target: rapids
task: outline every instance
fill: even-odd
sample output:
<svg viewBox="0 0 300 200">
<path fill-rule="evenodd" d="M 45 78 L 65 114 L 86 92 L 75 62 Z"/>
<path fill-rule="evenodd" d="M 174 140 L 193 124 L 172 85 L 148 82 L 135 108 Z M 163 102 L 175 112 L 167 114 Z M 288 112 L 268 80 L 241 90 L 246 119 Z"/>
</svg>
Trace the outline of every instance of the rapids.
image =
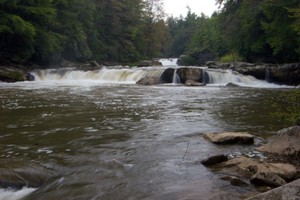
<svg viewBox="0 0 300 200">
<path fill-rule="evenodd" d="M 8 188 L 0 190 L 0 200 L 11 199 L 14 194 L 16 199 L 33 200 L 41 199 L 45 200 L 62 199 L 66 200 L 111 199 L 239 199 L 258 192 L 250 183 L 247 187 L 240 188 L 220 179 L 224 175 L 212 171 L 198 163 L 206 156 L 221 153 L 233 155 L 250 154 L 255 146 L 216 146 L 203 139 L 201 135 L 207 132 L 236 131 L 247 131 L 258 136 L 263 137 L 281 128 L 281 124 L 273 117 L 273 108 L 270 102 L 276 99 L 278 91 L 288 93 L 294 88 L 264 87 L 218 87 L 226 82 L 245 83 L 244 78 L 249 80 L 251 84 L 257 80 L 232 73 L 235 78 L 225 78 L 219 75 L 232 72 L 214 72 L 207 70 L 210 83 L 208 87 L 186 87 L 180 84 L 167 84 L 152 86 L 140 86 L 133 83 L 139 78 L 148 75 L 160 75 L 166 67 L 158 68 L 114 69 L 105 68 L 97 71 L 78 71 L 71 69 L 46 70 L 33 72 L 37 81 L 13 83 L 0 83 L 0 160 L 5 158 L 33 161 L 52 170 L 54 175 L 38 188 L 25 188 L 16 191 Z M 257 140 L 256 144 L 262 141 Z"/>
</svg>

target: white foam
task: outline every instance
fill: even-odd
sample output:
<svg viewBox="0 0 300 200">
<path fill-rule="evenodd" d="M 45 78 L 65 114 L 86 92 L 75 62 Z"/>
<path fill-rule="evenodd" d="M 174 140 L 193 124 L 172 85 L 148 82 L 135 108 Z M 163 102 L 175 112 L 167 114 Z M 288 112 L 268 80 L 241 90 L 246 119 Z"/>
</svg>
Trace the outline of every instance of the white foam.
<svg viewBox="0 0 300 200">
<path fill-rule="evenodd" d="M 27 188 L 25 187 L 20 190 L 6 189 L 0 189 L 0 200 L 18 200 L 23 198 L 36 190 L 35 188 Z"/>
</svg>

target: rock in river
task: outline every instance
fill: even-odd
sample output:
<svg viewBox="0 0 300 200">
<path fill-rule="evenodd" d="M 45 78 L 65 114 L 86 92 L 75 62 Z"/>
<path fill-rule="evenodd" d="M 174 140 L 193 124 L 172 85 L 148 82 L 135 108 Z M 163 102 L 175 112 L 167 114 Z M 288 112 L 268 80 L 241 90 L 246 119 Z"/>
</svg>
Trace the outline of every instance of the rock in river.
<svg viewBox="0 0 300 200">
<path fill-rule="evenodd" d="M 265 152 L 283 156 L 299 156 L 300 150 L 300 126 L 294 126 L 292 127 L 280 130 L 277 134 L 271 138 L 267 144 L 257 148 L 257 150 Z"/>
<path fill-rule="evenodd" d="M 237 144 L 235 143 L 242 144 L 253 144 L 254 142 L 254 136 L 245 132 L 226 132 L 222 133 L 210 133 L 204 134 L 204 138 L 216 144 Z"/>
</svg>

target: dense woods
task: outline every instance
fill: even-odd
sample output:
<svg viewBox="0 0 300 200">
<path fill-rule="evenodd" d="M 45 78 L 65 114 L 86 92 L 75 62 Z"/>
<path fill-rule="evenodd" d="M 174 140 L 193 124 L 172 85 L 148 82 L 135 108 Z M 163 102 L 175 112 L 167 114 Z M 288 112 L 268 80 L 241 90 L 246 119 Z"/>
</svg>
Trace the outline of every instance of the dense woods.
<svg viewBox="0 0 300 200">
<path fill-rule="evenodd" d="M 274 63 L 293 62 L 299 61 L 300 55 L 300 0 L 225 0 L 227 1 L 218 0 L 217 3 L 221 6 L 220 11 L 216 12 L 210 17 L 204 15 L 198 16 L 189 10 L 186 17 L 176 18 L 169 18 L 167 22 L 170 32 L 171 40 L 166 48 L 167 56 L 178 56 L 182 54 L 194 55 L 206 51 L 211 52 L 215 57 L 225 61 L 230 61 L 241 60 L 251 62 L 270 62 Z"/>
<path fill-rule="evenodd" d="M 54 64 L 59 62 L 63 59 L 71 61 L 84 61 L 93 59 L 98 61 L 119 62 L 123 63 L 136 61 L 142 59 L 158 56 L 163 42 L 163 38 L 166 32 L 166 28 L 163 18 L 163 12 L 161 9 L 160 1 L 154 0 L 125 0 L 121 1 L 117 0 L 0 0 L 0 54 L 2 62 L 12 61 L 22 63 L 30 62 L 42 65 Z"/>
<path fill-rule="evenodd" d="M 25 0 L 0 0 L 0 53 L 1 63 L 12 62 L 25 64 L 32 63 L 43 65 L 49 65 L 59 63 L 64 59 L 70 61 L 81 61 L 96 60 L 101 63 L 108 62 L 131 63 L 144 59 L 149 59 L 157 57 L 177 57 L 183 54 L 196 55 L 202 52 L 210 52 L 215 58 L 224 61 L 242 60 L 252 62 L 269 62 L 278 63 L 299 61 L 300 53 L 300 0 L 216 0 L 221 9 L 210 17 L 193 13 L 189 10 L 185 17 L 176 18 L 172 17 L 166 18 L 161 0 Z"/>
</svg>

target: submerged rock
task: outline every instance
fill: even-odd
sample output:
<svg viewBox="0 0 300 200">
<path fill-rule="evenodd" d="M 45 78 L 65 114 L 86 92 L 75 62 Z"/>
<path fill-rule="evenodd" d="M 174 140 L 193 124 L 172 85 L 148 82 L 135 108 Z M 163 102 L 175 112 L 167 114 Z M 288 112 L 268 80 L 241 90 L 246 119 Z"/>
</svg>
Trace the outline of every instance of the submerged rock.
<svg viewBox="0 0 300 200">
<path fill-rule="evenodd" d="M 160 77 L 146 77 L 142 78 L 136 82 L 136 84 L 143 85 L 153 85 L 160 84 L 161 82 L 161 81 Z"/>
<path fill-rule="evenodd" d="M 216 144 L 237 144 L 235 143 L 242 144 L 253 144 L 254 142 L 254 136 L 245 132 L 226 132 L 222 133 L 210 133 L 204 134 L 204 138 Z"/>
<path fill-rule="evenodd" d="M 231 185 L 241 187 L 248 186 L 248 184 L 239 178 L 235 176 L 225 176 L 220 178 L 222 179 L 220 180 L 229 181 Z"/>
<path fill-rule="evenodd" d="M 185 83 L 186 86 L 204 86 L 207 84 L 198 82 L 191 80 L 187 80 Z"/>
<path fill-rule="evenodd" d="M 221 163 L 228 160 L 228 157 L 226 155 L 220 154 L 222 155 L 217 155 L 211 156 L 201 161 L 201 165 L 202 164 L 206 166 L 213 165 L 220 163 Z"/>
</svg>

